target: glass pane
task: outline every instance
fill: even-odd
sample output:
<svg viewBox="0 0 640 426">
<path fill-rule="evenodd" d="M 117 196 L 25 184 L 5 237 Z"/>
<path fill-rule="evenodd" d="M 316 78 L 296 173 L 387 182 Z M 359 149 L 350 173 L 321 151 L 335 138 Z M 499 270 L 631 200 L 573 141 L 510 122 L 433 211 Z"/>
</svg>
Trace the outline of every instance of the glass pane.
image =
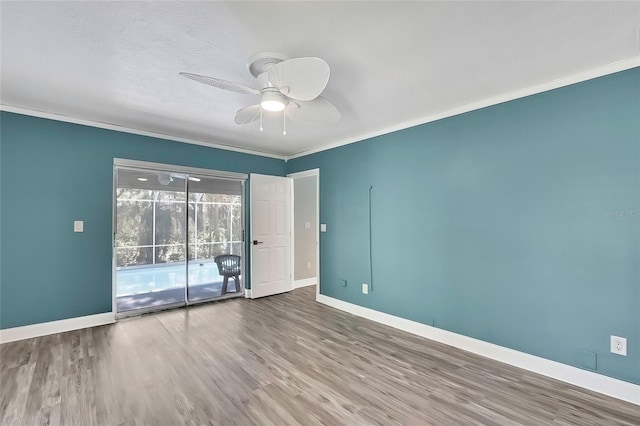
<svg viewBox="0 0 640 426">
<path fill-rule="evenodd" d="M 235 243 L 231 244 L 231 253 L 243 257 L 242 248 L 242 243 L 240 242 Z"/>
<path fill-rule="evenodd" d="M 232 220 L 231 225 L 232 223 L 232 230 L 231 241 L 238 242 L 242 240 L 242 233 L 241 214 L 242 214 L 241 210 L 241 206 L 239 200 L 233 204 L 232 204 L 231 208 L 232 212 L 231 216 Z"/>
<path fill-rule="evenodd" d="M 210 193 L 202 193 L 201 196 L 201 202 L 224 203 L 230 203 L 233 198 L 237 196 L 233 195 L 224 194 Z"/>
<path fill-rule="evenodd" d="M 142 309 L 146 309 L 167 304 L 184 302 L 186 281 L 185 216 L 185 175 L 119 168 L 117 172 L 116 205 L 116 251 L 117 311 L 121 312 Z"/>
<path fill-rule="evenodd" d="M 194 255 L 194 247 L 190 245 L 197 242 L 198 229 L 202 229 L 202 223 L 198 222 L 198 219 L 202 217 L 202 206 L 194 202 L 189 202 L 188 207 L 188 227 L 187 231 L 188 235 L 189 247 L 189 258 L 192 259 Z"/>
<path fill-rule="evenodd" d="M 116 247 L 127 247 L 148 246 L 153 244 L 153 202 L 149 201 L 141 201 L 125 198 L 129 194 L 123 194 L 123 197 L 118 199 L 117 204 L 117 216 Z"/>
<path fill-rule="evenodd" d="M 117 268 L 132 266 L 148 265 L 153 263 L 153 247 L 116 247 Z"/>
<path fill-rule="evenodd" d="M 150 201 L 153 201 L 154 196 L 153 195 L 154 191 L 145 189 L 125 188 L 117 188 L 117 198 L 119 201 L 124 200 Z"/>
<path fill-rule="evenodd" d="M 233 254 L 241 256 L 242 236 L 241 209 L 241 198 L 242 186 L 240 182 L 197 176 L 188 176 L 189 197 L 189 269 L 189 300 L 203 300 L 239 292 L 243 290 L 240 274 L 227 276 L 227 288 L 223 295 L 224 275 L 221 275 L 214 260 L 216 256 L 227 254 Z M 231 260 L 240 265 L 242 258 Z M 239 283 L 236 288 L 235 278 Z"/>
<path fill-rule="evenodd" d="M 184 263 L 186 259 L 185 247 L 184 244 L 174 244 L 170 245 L 156 245 L 155 264 L 172 263 Z"/>
<path fill-rule="evenodd" d="M 190 260 L 199 261 L 212 261 L 217 256 L 224 253 L 224 248 L 218 244 L 214 243 L 200 243 L 196 244 L 190 245 L 191 252 L 190 253 Z"/>
<path fill-rule="evenodd" d="M 155 245 L 161 245 L 184 244 L 185 238 L 185 206 L 184 201 L 174 201 L 172 197 L 174 193 L 168 193 L 166 191 L 158 191 L 158 197 L 155 210 Z M 171 197 L 166 197 L 167 193 Z"/>
</svg>

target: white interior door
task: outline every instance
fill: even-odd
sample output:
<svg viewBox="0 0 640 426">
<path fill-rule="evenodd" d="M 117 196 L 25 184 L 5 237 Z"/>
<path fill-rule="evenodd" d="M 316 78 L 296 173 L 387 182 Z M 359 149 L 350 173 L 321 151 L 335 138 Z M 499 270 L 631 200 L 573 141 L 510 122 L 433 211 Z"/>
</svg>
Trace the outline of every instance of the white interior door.
<svg viewBox="0 0 640 426">
<path fill-rule="evenodd" d="M 292 179 L 284 177 L 250 174 L 250 190 L 251 206 L 250 210 L 251 236 L 249 243 L 251 244 L 251 299 L 257 298 L 285 292 L 292 290 L 292 266 L 291 197 Z"/>
</svg>

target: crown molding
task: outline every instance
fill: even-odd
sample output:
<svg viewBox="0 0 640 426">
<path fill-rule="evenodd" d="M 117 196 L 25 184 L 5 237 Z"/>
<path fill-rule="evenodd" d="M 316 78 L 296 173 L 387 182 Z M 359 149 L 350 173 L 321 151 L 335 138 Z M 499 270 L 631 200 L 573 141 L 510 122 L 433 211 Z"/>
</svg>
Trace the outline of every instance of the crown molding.
<svg viewBox="0 0 640 426">
<path fill-rule="evenodd" d="M 447 110 L 443 112 L 407 121 L 388 127 L 330 143 L 323 146 L 284 157 L 286 161 L 361 141 L 386 134 L 469 112 L 548 91 L 578 83 L 634 68 L 640 67 L 640 55 L 592 69 L 556 79 L 526 88 L 487 98 Z"/>
<path fill-rule="evenodd" d="M 640 67 L 640 55 L 550 81 L 545 83 L 487 98 L 438 113 L 407 121 L 353 137 L 341 139 L 319 147 L 290 155 L 280 155 L 259 151 L 175 136 L 135 129 L 113 124 L 76 118 L 42 111 L 7 105 L 0 104 L 0 111 L 4 111 L 76 124 L 179 142 L 197 145 L 224 150 L 279 159 L 286 161 L 369 139 L 375 137 L 439 120 L 510 101 L 578 83 L 630 69 Z"/>
<path fill-rule="evenodd" d="M 0 111 L 3 111 L 52 120 L 93 127 L 125 133 L 151 137 L 166 140 L 177 142 L 203 146 L 223 150 L 243 153 L 253 155 L 286 160 L 285 156 L 226 145 L 208 142 L 148 131 L 140 130 L 114 124 L 82 119 L 53 113 L 8 105 L 0 104 Z"/>
</svg>

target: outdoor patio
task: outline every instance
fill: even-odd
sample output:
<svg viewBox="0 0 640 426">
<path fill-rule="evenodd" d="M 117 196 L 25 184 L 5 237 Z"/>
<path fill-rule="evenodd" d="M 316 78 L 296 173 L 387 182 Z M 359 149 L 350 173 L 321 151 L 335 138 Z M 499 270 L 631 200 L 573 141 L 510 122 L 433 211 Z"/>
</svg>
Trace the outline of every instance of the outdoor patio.
<svg viewBox="0 0 640 426">
<path fill-rule="evenodd" d="M 120 268 L 116 271 L 118 283 L 117 302 L 117 312 L 123 312 L 184 302 L 187 271 L 185 263 L 174 264 L 149 265 Z M 212 262 L 198 263 L 194 262 L 189 264 L 189 284 L 188 293 L 190 301 L 214 299 L 222 296 L 223 276 L 219 275 L 216 264 Z M 243 290 L 242 282 L 238 290 L 233 279 L 229 279 L 227 294 L 234 291 Z"/>
<path fill-rule="evenodd" d="M 117 296 L 117 302 L 118 312 L 123 312 L 146 308 L 183 302 L 185 299 L 185 289 L 183 287 L 125 296 Z M 222 288 L 222 281 L 214 283 L 192 286 L 189 287 L 189 297 L 190 301 L 213 299 L 220 297 Z M 229 282 L 228 294 L 235 289 L 233 279 Z"/>
</svg>

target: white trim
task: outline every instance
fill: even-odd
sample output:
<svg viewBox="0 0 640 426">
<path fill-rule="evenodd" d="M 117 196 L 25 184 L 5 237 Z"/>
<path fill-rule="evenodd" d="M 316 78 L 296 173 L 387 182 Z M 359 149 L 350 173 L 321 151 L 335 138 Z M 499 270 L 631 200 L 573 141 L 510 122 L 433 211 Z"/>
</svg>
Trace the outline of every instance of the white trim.
<svg viewBox="0 0 640 426">
<path fill-rule="evenodd" d="M 32 338 L 53 334 L 114 323 L 115 319 L 113 312 L 104 313 L 41 323 L 5 329 L 0 330 L 0 343 L 5 343 Z"/>
<path fill-rule="evenodd" d="M 287 177 L 295 178 L 299 178 L 317 176 L 319 175 L 319 168 L 314 168 L 316 169 L 312 169 L 304 171 L 303 171 L 287 174 Z"/>
<path fill-rule="evenodd" d="M 4 111 L 76 124 L 133 134 L 158 138 L 178 142 L 204 146 L 219 149 L 284 160 L 285 161 L 324 151 L 412 127 L 517 99 L 604 76 L 634 68 L 640 66 L 640 56 L 636 56 L 592 69 L 556 79 L 541 84 L 495 96 L 450 109 L 443 112 L 407 121 L 374 131 L 332 142 L 323 146 L 289 155 L 280 155 L 214 143 L 130 128 L 114 124 L 82 119 L 41 111 L 25 108 L 0 104 L 0 111 Z"/>
<path fill-rule="evenodd" d="M 245 292 L 244 297 L 248 299 L 251 299 L 251 289 L 246 289 L 245 287 Z"/>
<path fill-rule="evenodd" d="M 293 281 L 293 289 L 314 285 L 318 282 L 316 277 L 311 277 L 313 278 L 302 279 Z"/>
<path fill-rule="evenodd" d="M 320 222 L 321 224 L 320 215 L 320 169 L 318 168 L 288 174 L 287 177 L 290 177 L 294 179 L 304 177 L 316 176 L 316 275 L 315 279 L 317 284 L 316 289 L 316 296 L 320 295 Z"/>
<path fill-rule="evenodd" d="M 320 287 L 321 283 L 320 278 L 321 262 L 320 255 L 320 223 L 322 222 L 320 218 L 320 170 L 315 168 L 317 177 L 316 178 L 316 239 L 316 276 L 317 280 L 316 291 L 316 296 L 320 295 Z"/>
<path fill-rule="evenodd" d="M 289 199 L 290 205 L 290 219 L 289 223 L 290 247 L 290 272 L 291 290 L 295 289 L 295 246 L 295 194 L 294 179 L 288 176 L 285 176 L 289 179 L 290 183 L 289 187 L 290 191 L 290 195 Z"/>
<path fill-rule="evenodd" d="M 4 111 L 41 118 L 93 127 L 126 133 L 157 138 L 177 142 L 203 146 L 218 149 L 284 160 L 286 160 L 286 156 L 232 146 L 181 137 L 131 128 L 115 124 L 77 118 L 36 110 L 8 105 L 0 104 L 0 111 Z"/>
<path fill-rule="evenodd" d="M 431 122 L 502 103 L 582 82 L 640 66 L 640 56 L 623 60 L 582 72 L 552 80 L 552 81 L 488 98 L 450 109 L 443 112 L 407 121 L 388 127 L 371 132 L 333 142 L 323 146 L 284 157 L 286 161 L 357 142 L 412 127 Z"/>
<path fill-rule="evenodd" d="M 115 163 L 112 167 L 112 174 L 113 172 L 112 180 L 113 184 L 112 191 L 112 230 L 111 234 L 112 242 L 112 311 L 114 318 L 117 318 L 117 265 L 116 244 L 117 222 L 117 169 Z"/>
<path fill-rule="evenodd" d="M 151 162 L 118 158 L 114 158 L 114 165 L 118 167 L 142 169 L 149 169 L 154 171 L 158 171 L 174 173 L 180 173 L 201 175 L 225 179 L 242 180 L 247 180 L 248 174 L 225 171 L 184 166 L 162 163 Z"/>
<path fill-rule="evenodd" d="M 337 309 L 407 332 L 489 358 L 584 388 L 635 404 L 640 405 L 640 385 L 634 384 L 557 362 L 483 341 L 374 310 L 323 295 L 318 295 L 316 301 Z"/>
</svg>

